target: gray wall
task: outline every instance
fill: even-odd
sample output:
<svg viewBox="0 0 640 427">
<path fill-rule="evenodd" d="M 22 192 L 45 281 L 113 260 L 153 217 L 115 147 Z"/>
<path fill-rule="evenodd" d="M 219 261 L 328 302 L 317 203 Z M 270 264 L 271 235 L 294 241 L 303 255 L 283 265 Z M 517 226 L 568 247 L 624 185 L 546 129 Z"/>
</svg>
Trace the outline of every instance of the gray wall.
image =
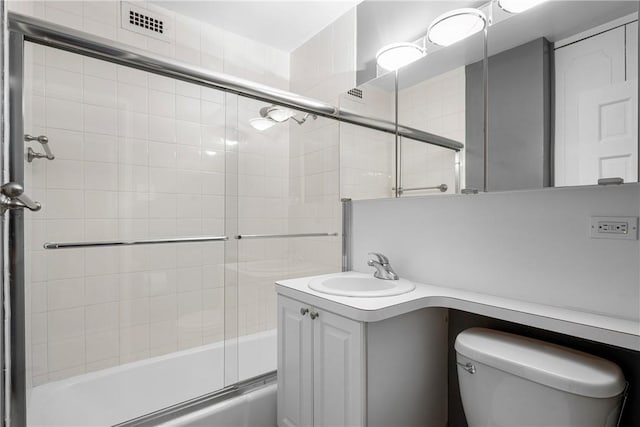
<svg viewBox="0 0 640 427">
<path fill-rule="evenodd" d="M 488 191 L 496 191 L 543 188 L 550 185 L 551 125 L 551 76 L 550 43 L 545 39 L 541 38 L 489 58 L 489 158 Z M 483 137 L 483 113 L 482 61 L 466 67 L 466 101 L 467 105 L 466 124 L 466 188 L 483 189 L 484 158 Z"/>
</svg>

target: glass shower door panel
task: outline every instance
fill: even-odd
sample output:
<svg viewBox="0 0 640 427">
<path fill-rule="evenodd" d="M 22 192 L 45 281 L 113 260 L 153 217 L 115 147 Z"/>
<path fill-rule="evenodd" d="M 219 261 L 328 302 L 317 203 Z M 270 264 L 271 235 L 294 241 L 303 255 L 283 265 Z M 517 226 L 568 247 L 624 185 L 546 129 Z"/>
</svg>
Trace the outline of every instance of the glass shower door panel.
<svg viewBox="0 0 640 427">
<path fill-rule="evenodd" d="M 193 238 L 225 236 L 225 93 L 43 46 L 27 44 L 28 59 L 25 63 L 25 133 L 48 136 L 55 160 L 37 159 L 24 164 L 30 194 L 43 203 L 43 211 L 29 215 L 27 251 L 27 339 L 28 383 L 31 387 L 28 414 L 32 425 L 113 425 L 224 387 L 225 310 L 224 241 L 190 242 Z M 83 246 L 67 249 L 44 249 L 44 243 L 74 243 L 138 241 L 181 238 L 181 243 L 141 244 L 126 246 Z M 27 143 L 25 148 L 42 151 L 38 143 Z"/>
<path fill-rule="evenodd" d="M 338 124 L 330 120 L 308 116 L 301 112 L 277 107 L 273 115 L 294 116 L 281 122 L 264 120 L 268 109 L 274 106 L 239 96 L 238 119 L 238 233 L 241 237 L 238 241 L 237 271 L 238 275 L 238 344 L 239 380 L 245 379 L 276 370 L 276 295 L 274 285 L 277 280 L 340 270 L 340 238 L 336 236 L 312 237 L 288 237 L 292 234 L 338 233 L 340 222 L 338 171 Z M 259 131 L 260 124 L 265 124 L 269 127 Z"/>
</svg>

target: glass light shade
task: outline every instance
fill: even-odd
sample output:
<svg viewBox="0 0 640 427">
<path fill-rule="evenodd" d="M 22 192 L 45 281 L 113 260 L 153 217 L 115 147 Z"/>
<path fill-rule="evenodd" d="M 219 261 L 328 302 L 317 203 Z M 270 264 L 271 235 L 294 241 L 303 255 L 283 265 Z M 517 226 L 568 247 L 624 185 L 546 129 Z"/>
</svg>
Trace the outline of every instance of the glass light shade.
<svg viewBox="0 0 640 427">
<path fill-rule="evenodd" d="M 470 36 L 484 29 L 486 25 L 486 17 L 480 10 L 471 8 L 463 8 L 450 11 L 436 18 L 429 27 L 427 37 L 430 42 L 440 46 L 449 46 Z"/>
<path fill-rule="evenodd" d="M 255 129 L 259 131 L 263 131 L 270 128 L 276 124 L 277 123 L 273 120 L 269 118 L 265 118 L 261 117 L 262 118 L 254 118 L 249 120 L 249 124 Z"/>
<path fill-rule="evenodd" d="M 421 58 L 425 55 L 425 51 L 420 47 L 412 43 L 394 43 L 381 48 L 376 55 L 377 64 L 383 69 L 391 71 L 398 69 Z"/>
<path fill-rule="evenodd" d="M 548 0 L 498 0 L 498 5 L 504 10 L 510 13 L 520 13 L 525 11 L 547 1 Z"/>
<path fill-rule="evenodd" d="M 267 109 L 266 114 L 269 118 L 277 122 L 283 122 L 295 115 L 295 112 L 289 109 L 282 107 L 274 106 Z"/>
</svg>

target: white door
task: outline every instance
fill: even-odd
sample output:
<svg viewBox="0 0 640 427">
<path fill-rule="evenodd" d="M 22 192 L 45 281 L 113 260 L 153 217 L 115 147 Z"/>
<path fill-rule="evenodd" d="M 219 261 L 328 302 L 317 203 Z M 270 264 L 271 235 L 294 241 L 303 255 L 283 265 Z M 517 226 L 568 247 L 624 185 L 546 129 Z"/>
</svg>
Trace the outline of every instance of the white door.
<svg viewBox="0 0 640 427">
<path fill-rule="evenodd" d="M 580 98 L 579 107 L 579 184 L 597 184 L 598 178 L 623 178 L 625 182 L 634 182 L 638 180 L 637 172 L 638 166 L 637 155 L 638 143 L 637 110 L 637 86 L 636 81 L 629 81 L 582 93 Z"/>
<path fill-rule="evenodd" d="M 278 427 L 294 427 L 311 426 L 313 422 L 313 387 L 312 322 L 309 316 L 307 305 L 294 300 L 279 296 L 278 301 L 278 377 L 277 410 Z"/>
<path fill-rule="evenodd" d="M 621 27 L 555 50 L 556 87 L 555 186 L 581 185 L 580 168 L 580 119 L 579 115 L 580 99 L 583 93 L 625 82 L 625 27 Z M 598 179 L 594 176 L 590 183 Z"/>
<path fill-rule="evenodd" d="M 314 344 L 314 425 L 318 427 L 339 426 L 364 426 L 364 396 L 363 327 L 362 323 L 347 319 L 328 312 L 323 311 L 313 320 Z"/>
</svg>

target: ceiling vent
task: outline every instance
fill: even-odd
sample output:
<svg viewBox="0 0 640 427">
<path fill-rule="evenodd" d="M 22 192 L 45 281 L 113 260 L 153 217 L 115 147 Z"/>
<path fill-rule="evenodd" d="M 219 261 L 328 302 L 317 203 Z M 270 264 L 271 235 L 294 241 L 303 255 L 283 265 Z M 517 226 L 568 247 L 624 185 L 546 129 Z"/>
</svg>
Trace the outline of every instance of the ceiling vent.
<svg viewBox="0 0 640 427">
<path fill-rule="evenodd" d="M 155 38 L 163 41 L 170 42 L 171 18 L 157 11 L 139 7 L 133 4 L 126 2 L 121 2 L 121 25 L 123 29 L 147 36 Z"/>
</svg>

